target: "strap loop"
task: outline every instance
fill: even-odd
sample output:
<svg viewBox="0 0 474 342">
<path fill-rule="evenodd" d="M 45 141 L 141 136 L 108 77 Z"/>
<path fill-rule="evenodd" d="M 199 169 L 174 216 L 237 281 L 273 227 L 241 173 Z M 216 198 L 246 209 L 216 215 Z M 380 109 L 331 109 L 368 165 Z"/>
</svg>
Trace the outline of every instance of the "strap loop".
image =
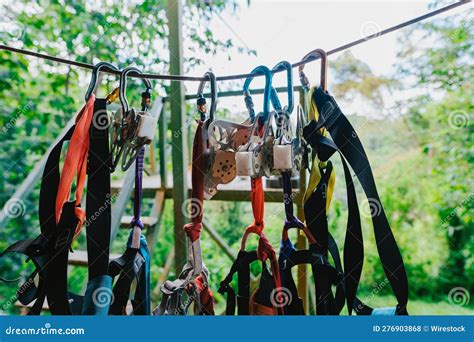
<svg viewBox="0 0 474 342">
<path fill-rule="evenodd" d="M 185 224 L 183 227 L 184 230 L 188 237 L 190 238 L 191 242 L 193 242 L 199 239 L 201 231 L 202 231 L 202 223 L 200 222 L 190 222 L 192 223 Z"/>
</svg>

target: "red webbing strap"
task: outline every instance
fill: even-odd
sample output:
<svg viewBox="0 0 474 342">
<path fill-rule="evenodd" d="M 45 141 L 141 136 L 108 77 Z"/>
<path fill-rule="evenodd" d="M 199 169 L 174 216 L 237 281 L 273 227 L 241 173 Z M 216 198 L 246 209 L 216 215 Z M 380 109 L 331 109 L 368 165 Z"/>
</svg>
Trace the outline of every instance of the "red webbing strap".
<svg viewBox="0 0 474 342">
<path fill-rule="evenodd" d="M 195 279 L 195 283 L 199 294 L 200 294 L 200 302 L 202 307 L 201 309 L 203 314 L 206 315 L 214 315 L 214 308 L 213 306 L 214 302 L 214 298 L 213 294 L 208 285 L 204 283 L 202 276 L 202 274 Z"/>
<path fill-rule="evenodd" d="M 278 262 L 275 251 L 270 243 L 263 233 L 262 234 L 259 239 L 257 254 L 258 258 L 262 261 L 270 260 L 272 273 L 274 279 L 275 285 L 276 294 L 277 298 L 283 298 L 283 294 L 281 292 L 281 281 Z M 278 307 L 278 312 L 280 315 L 284 315 L 283 307 Z"/>
<path fill-rule="evenodd" d="M 87 169 L 87 163 L 89 147 L 90 143 L 89 136 L 90 127 L 92 120 L 95 97 L 93 93 L 89 98 L 85 105 L 77 115 L 76 120 L 75 128 L 69 144 L 57 191 L 55 212 L 56 216 L 56 223 L 60 223 L 59 222 L 64 204 L 69 200 L 72 183 L 76 175 L 75 206 L 75 215 L 79 221 L 75 231 L 75 237 L 80 231 L 85 218 L 85 211 L 80 206 L 83 193 Z"/>
<path fill-rule="evenodd" d="M 199 119 L 193 143 L 192 159 L 192 193 L 191 212 L 192 222 L 184 225 L 184 230 L 191 242 L 193 242 L 199 239 L 202 228 L 204 189 L 204 140 L 202 127 L 204 122 Z M 213 307 L 214 301 L 214 297 L 212 291 L 206 283 L 205 285 L 201 275 L 200 274 L 195 280 L 200 296 L 200 300 L 203 310 L 206 315 L 214 315 L 214 311 Z"/>
<path fill-rule="evenodd" d="M 192 222 L 184 225 L 185 232 L 192 242 L 196 241 L 200 236 L 202 229 L 203 208 L 204 192 L 204 147 L 202 127 L 203 125 L 203 121 L 199 119 L 194 139 L 192 157 L 192 188 L 191 211 Z"/>
</svg>

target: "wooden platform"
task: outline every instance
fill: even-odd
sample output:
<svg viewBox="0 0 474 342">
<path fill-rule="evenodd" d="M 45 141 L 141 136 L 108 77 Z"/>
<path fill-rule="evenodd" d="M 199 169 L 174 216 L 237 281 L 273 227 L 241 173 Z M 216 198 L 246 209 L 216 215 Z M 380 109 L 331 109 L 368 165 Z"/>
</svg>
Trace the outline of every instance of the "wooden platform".
<svg viewBox="0 0 474 342">
<path fill-rule="evenodd" d="M 210 200 L 223 201 L 250 201 L 250 177 L 236 177 L 231 183 L 219 185 L 217 194 Z M 143 196 L 150 198 L 154 196 L 157 190 L 162 189 L 161 181 L 159 175 L 155 175 L 151 176 L 143 177 Z M 265 202 L 283 202 L 283 189 L 269 188 L 264 185 L 265 195 Z M 123 179 L 112 182 L 112 193 L 117 193 L 121 188 L 123 184 Z M 173 198 L 173 188 L 169 187 L 164 187 L 165 191 L 165 197 L 169 199 Z M 191 174 L 189 171 L 188 176 L 188 186 L 189 196 L 191 196 Z M 301 194 L 296 192 L 295 202 L 301 201 Z M 172 184 L 172 180 L 168 181 Z"/>
</svg>

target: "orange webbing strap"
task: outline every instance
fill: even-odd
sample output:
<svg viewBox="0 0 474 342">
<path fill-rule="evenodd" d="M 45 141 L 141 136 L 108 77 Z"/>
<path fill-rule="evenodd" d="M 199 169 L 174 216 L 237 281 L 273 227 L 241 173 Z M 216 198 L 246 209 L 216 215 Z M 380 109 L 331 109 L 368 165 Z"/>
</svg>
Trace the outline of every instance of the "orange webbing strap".
<svg viewBox="0 0 474 342">
<path fill-rule="evenodd" d="M 77 115 L 76 120 L 75 128 L 69 144 L 57 191 L 55 212 L 56 216 L 56 223 L 60 223 L 59 222 L 64 204 L 69 200 L 72 183 L 76 175 L 75 206 L 75 215 L 79 221 L 75 231 L 75 237 L 80 231 L 85 218 L 85 211 L 80 206 L 86 177 L 88 153 L 90 144 L 89 135 L 90 126 L 92 121 L 95 97 L 92 93 L 85 105 Z"/>
<path fill-rule="evenodd" d="M 251 194 L 250 194 L 254 219 L 253 223 L 247 227 L 243 235 L 241 243 L 241 250 L 245 250 L 246 243 L 249 235 L 252 233 L 256 234 L 260 237 L 263 233 L 264 227 L 264 192 L 262 182 L 262 177 L 256 178 L 251 178 Z"/>
<path fill-rule="evenodd" d="M 279 267 L 275 251 L 264 234 L 264 194 L 262 178 L 258 177 L 259 178 L 251 178 L 251 199 L 254 221 L 251 225 L 247 227 L 243 235 L 241 245 L 241 250 L 245 250 L 246 243 L 249 235 L 252 233 L 257 234 L 259 237 L 257 252 L 258 259 L 262 261 L 270 260 L 271 264 L 272 273 L 275 283 L 275 287 L 277 291 L 281 291 L 281 281 L 279 271 Z"/>
</svg>

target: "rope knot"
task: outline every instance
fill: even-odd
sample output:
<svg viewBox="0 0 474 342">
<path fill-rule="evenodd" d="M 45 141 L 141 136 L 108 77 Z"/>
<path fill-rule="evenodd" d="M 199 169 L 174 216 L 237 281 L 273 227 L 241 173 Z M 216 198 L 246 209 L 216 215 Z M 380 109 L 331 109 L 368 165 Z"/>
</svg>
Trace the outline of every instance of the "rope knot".
<svg viewBox="0 0 474 342">
<path fill-rule="evenodd" d="M 253 226 L 254 226 L 256 231 L 254 232 L 260 236 L 262 233 L 264 229 L 264 222 L 263 220 L 258 222 L 254 221 Z"/>
<path fill-rule="evenodd" d="M 199 239 L 200 234 L 202 230 L 202 224 L 201 222 L 197 223 L 191 222 L 192 223 L 185 224 L 183 228 L 187 236 L 190 238 L 191 242 L 193 242 Z"/>
<path fill-rule="evenodd" d="M 145 228 L 144 227 L 143 223 L 140 218 L 136 218 L 134 217 L 131 222 L 131 228 L 138 227 L 141 229 Z"/>
<path fill-rule="evenodd" d="M 257 255 L 260 261 L 266 261 L 268 258 L 272 261 L 276 260 L 276 254 L 272 246 L 267 238 L 263 235 L 261 235 L 259 239 L 257 251 Z"/>
</svg>

